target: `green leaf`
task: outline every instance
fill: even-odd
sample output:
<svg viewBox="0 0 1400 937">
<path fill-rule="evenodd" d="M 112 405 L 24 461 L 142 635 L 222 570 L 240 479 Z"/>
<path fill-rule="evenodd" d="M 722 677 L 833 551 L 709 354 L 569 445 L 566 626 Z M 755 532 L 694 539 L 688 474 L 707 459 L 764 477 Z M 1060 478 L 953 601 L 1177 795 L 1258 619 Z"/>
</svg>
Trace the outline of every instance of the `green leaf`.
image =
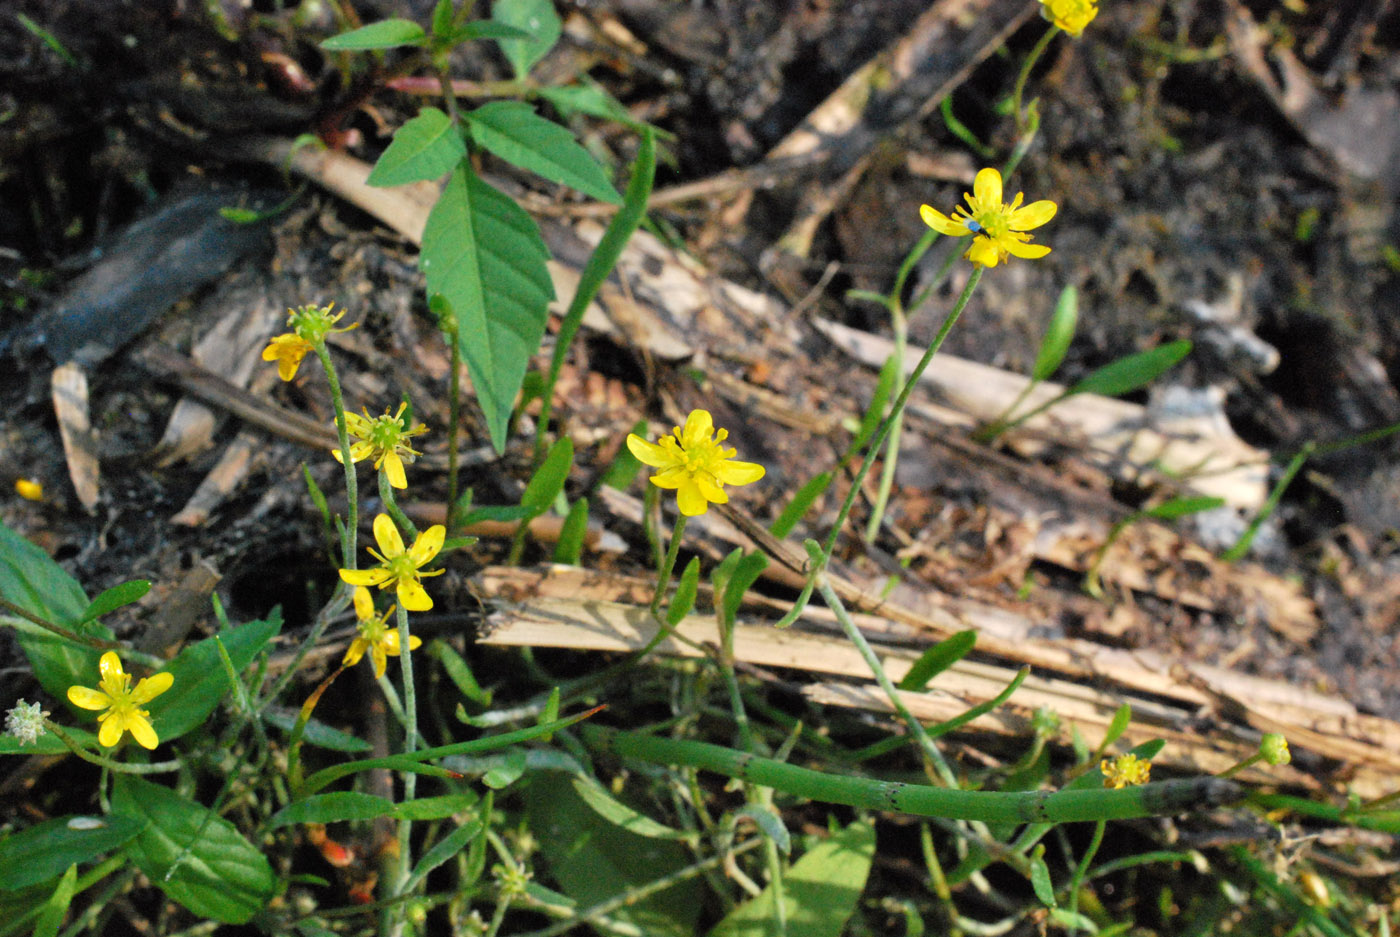
<svg viewBox="0 0 1400 937">
<path fill-rule="evenodd" d="M 489 20 L 478 20 L 463 25 L 451 34 L 450 39 L 452 43 L 479 39 L 514 40 L 531 41 L 532 34 L 520 28 Z"/>
<path fill-rule="evenodd" d="M 320 43 L 321 48 L 330 51 L 357 51 L 392 48 L 406 46 L 422 46 L 426 44 L 427 36 L 423 28 L 416 23 L 406 19 L 390 18 L 328 38 Z"/>
<path fill-rule="evenodd" d="M 491 691 L 482 690 L 469 665 L 454 648 L 440 639 L 435 638 L 429 644 L 427 650 L 430 655 L 438 660 L 454 684 L 464 697 L 484 707 L 490 707 L 492 700 Z"/>
<path fill-rule="evenodd" d="M 480 796 L 474 791 L 468 790 L 459 793 L 411 800 L 395 805 L 392 813 L 395 818 L 416 821 L 429 821 L 441 819 L 465 812 L 480 802 Z"/>
<path fill-rule="evenodd" d="M 314 718 L 307 721 L 302 730 L 302 739 L 305 743 L 329 750 L 353 753 L 371 750 L 371 744 L 361 738 L 334 728 Z M 263 711 L 263 719 L 275 727 L 289 733 L 293 731 L 299 716 L 298 711 L 269 707 Z"/>
<path fill-rule="evenodd" d="M 492 19 L 500 23 L 517 28 L 529 34 L 529 40 L 505 39 L 498 40 L 501 50 L 510 64 L 517 78 L 525 78 L 532 67 L 548 53 L 562 35 L 562 24 L 551 0 L 498 0 L 492 6 Z"/>
<path fill-rule="evenodd" d="M 112 805 L 114 812 L 149 824 L 125 847 L 133 863 L 170 898 L 196 915 L 231 924 L 244 924 L 265 907 L 277 890 L 277 881 L 266 858 L 227 821 L 167 788 L 132 775 L 117 774 L 113 782 Z"/>
<path fill-rule="evenodd" d="M 456 828 L 426 852 L 414 867 L 410 876 L 410 883 L 418 882 L 434 869 L 451 859 L 469 845 L 484 829 L 484 820 L 479 816 L 475 816 Z"/>
<path fill-rule="evenodd" d="M 1038 844 L 1030 858 L 1030 876 L 1032 886 L 1038 900 L 1048 908 L 1058 907 L 1052 879 L 1048 867 L 1043 858 L 1045 849 L 1043 844 Z"/>
<path fill-rule="evenodd" d="M 1070 387 L 1065 394 L 1092 393 L 1111 397 L 1127 393 L 1147 385 L 1179 362 L 1191 351 L 1192 343 L 1187 339 L 1166 344 L 1150 350 L 1125 357 L 1096 370 Z"/>
<path fill-rule="evenodd" d="M 692 557 L 682 574 L 665 616 L 667 623 L 672 626 L 678 625 L 693 608 L 697 597 L 700 568 L 699 557 Z"/>
<path fill-rule="evenodd" d="M 434 36 L 439 37 L 445 36 L 451 28 L 455 15 L 455 5 L 454 0 L 438 0 L 434 8 L 431 20 L 431 30 Z"/>
<path fill-rule="evenodd" d="M 47 732 L 32 743 L 21 745 L 19 739 L 7 733 L 0 733 L 0 755 L 14 754 L 23 755 L 39 755 L 68 754 L 70 749 L 55 735 Z M 96 734 L 74 726 L 67 726 L 64 731 L 78 744 L 91 750 L 98 747 Z"/>
<path fill-rule="evenodd" d="M 649 129 L 657 136 L 674 140 L 674 135 L 658 129 L 638 120 L 615 98 L 599 85 L 591 82 L 584 84 L 539 88 L 539 96 L 551 103 L 565 120 L 575 115 L 580 114 L 617 122 L 639 133 L 644 133 Z"/>
<path fill-rule="evenodd" d="M 527 756 L 525 750 L 518 748 L 514 748 L 489 757 L 491 765 L 482 777 L 483 784 L 494 790 L 501 790 L 511 785 L 523 775 L 527 766 Z"/>
<path fill-rule="evenodd" d="M 1049 379 L 1061 365 L 1077 329 L 1077 292 L 1074 286 L 1068 285 L 1061 292 L 1040 347 L 1032 373 L 1032 379 L 1037 382 Z"/>
<path fill-rule="evenodd" d="M 528 516 L 533 517 L 544 513 L 563 490 L 573 463 L 574 450 L 571 437 L 565 435 L 556 440 L 550 448 L 544 460 L 529 480 L 520 503 L 526 510 Z"/>
<path fill-rule="evenodd" d="M 578 143 L 567 129 L 537 114 L 532 106 L 519 101 L 495 101 L 465 114 L 473 140 L 480 146 L 506 161 L 555 182 L 569 186 L 596 199 L 614 204 L 621 204 L 622 200 L 595 159 Z"/>
<path fill-rule="evenodd" d="M 149 704 L 152 725 L 162 742 L 172 741 L 203 725 L 222 699 L 232 690 L 225 677 L 214 636 L 186 648 L 165 669 L 175 678 L 171 688 Z M 252 622 L 219 634 L 236 670 L 242 671 L 278 632 L 282 624 L 280 615 L 275 614 L 267 620 Z"/>
<path fill-rule="evenodd" d="M 12 891 L 53 879 L 74 863 L 87 863 L 123 845 L 141 832 L 145 821 L 118 815 L 94 818 L 61 817 L 48 820 L 0 840 L 0 891 Z M 68 825 L 75 820 L 82 821 L 75 828 Z M 101 825 L 89 828 L 91 821 Z"/>
<path fill-rule="evenodd" d="M 428 294 L 441 294 L 449 303 L 456 319 L 458 348 L 468 368 L 496 450 L 503 453 L 512 406 L 531 356 L 539 349 L 554 292 L 546 265 L 548 254 L 535 222 L 514 201 L 487 185 L 463 164 L 454 171 L 428 219 L 423 238 L 420 263 L 426 273 Z"/>
<path fill-rule="evenodd" d="M 1163 520 L 1174 520 L 1192 514 L 1214 509 L 1224 505 L 1224 499 L 1216 496 L 1187 496 L 1174 498 L 1143 511 L 1143 515 Z"/>
<path fill-rule="evenodd" d="M 914 664 L 897 686 L 902 690 L 920 692 L 924 691 L 932 679 L 962 658 L 973 649 L 976 639 L 976 631 L 969 629 L 955 634 L 926 650 Z"/>
<path fill-rule="evenodd" d="M 587 498 L 579 498 L 572 503 L 563 523 L 554 552 L 553 559 L 554 563 L 578 566 L 588 527 L 589 511 L 589 502 Z"/>
<path fill-rule="evenodd" d="M 744 555 L 735 568 L 732 576 L 724 587 L 721 605 L 721 615 L 726 622 L 733 622 L 742 603 L 747 591 L 767 567 L 769 562 L 766 553 L 756 551 Z"/>
<path fill-rule="evenodd" d="M 274 814 L 268 821 L 268 829 L 306 823 L 327 823 L 356 820 L 371 820 L 392 814 L 394 803 L 383 797 L 357 792 L 334 792 L 315 795 L 291 804 Z"/>
<path fill-rule="evenodd" d="M 1132 709 L 1130 704 L 1124 702 L 1116 711 L 1099 747 L 1100 752 L 1107 751 L 1109 747 L 1121 737 L 1130 724 L 1132 716 Z"/>
<path fill-rule="evenodd" d="M 77 877 L 77 865 L 72 863 L 67 869 L 50 898 L 46 901 L 33 933 L 33 937 L 57 937 L 58 931 L 66 916 L 76 889 Z"/>
<path fill-rule="evenodd" d="M 782 886 L 787 912 L 787 937 L 840 937 L 848 920 L 854 912 L 869 873 L 875 847 L 875 830 L 868 822 L 858 821 L 813 846 L 784 873 Z M 774 888 L 770 886 L 756 897 L 735 909 L 709 932 L 709 937 L 765 937 L 777 934 Z"/>
<path fill-rule="evenodd" d="M 389 187 L 420 181 L 436 180 L 452 170 L 466 155 L 465 144 L 447 114 L 435 107 L 424 107 L 417 116 L 404 123 L 394 134 L 392 142 L 377 161 L 367 180 L 370 186 Z"/>
<path fill-rule="evenodd" d="M 689 840 L 694 838 L 692 834 L 666 826 L 616 800 L 597 782 L 574 777 L 572 786 L 581 799 L 596 813 L 610 823 L 628 832 L 644 838 L 674 840 Z"/>
<path fill-rule="evenodd" d="M 802 486 L 777 518 L 770 526 L 770 532 L 779 539 L 785 538 L 805 515 L 817 498 L 824 494 L 832 480 L 832 472 L 819 473 Z"/>
<path fill-rule="evenodd" d="M 90 636 L 111 637 L 111 632 L 95 622 L 76 628 L 89 603 L 82 587 L 42 550 L 0 523 L 0 597 L 38 617 Z M 9 617 L 0 609 L 0 619 L 15 625 L 18 640 L 40 685 L 55 699 L 65 699 L 68 686 L 89 682 L 96 673 L 101 650 L 72 643 L 22 619 Z"/>
<path fill-rule="evenodd" d="M 623 492 L 631 485 L 642 465 L 625 444 L 620 446 L 614 459 L 602 476 L 599 483 Z M 644 436 L 648 430 L 648 422 L 644 419 L 639 421 L 631 428 L 631 433 Z"/>
<path fill-rule="evenodd" d="M 532 774 L 524 792 L 525 813 L 530 829 L 537 831 L 539 844 L 558 887 L 585 908 L 637 889 L 687 867 L 692 862 L 688 849 L 678 842 L 636 835 L 599 815 L 578 793 L 569 774 L 544 770 Z M 681 879 L 663 891 L 622 906 L 614 912 L 616 917 L 647 937 L 694 937 L 701 903 L 700 884 L 694 879 Z"/>
<path fill-rule="evenodd" d="M 149 592 L 152 583 L 146 580 L 132 580 L 107 589 L 91 602 L 80 618 L 82 622 L 90 621 L 101 617 L 119 608 L 139 600 Z"/>
</svg>

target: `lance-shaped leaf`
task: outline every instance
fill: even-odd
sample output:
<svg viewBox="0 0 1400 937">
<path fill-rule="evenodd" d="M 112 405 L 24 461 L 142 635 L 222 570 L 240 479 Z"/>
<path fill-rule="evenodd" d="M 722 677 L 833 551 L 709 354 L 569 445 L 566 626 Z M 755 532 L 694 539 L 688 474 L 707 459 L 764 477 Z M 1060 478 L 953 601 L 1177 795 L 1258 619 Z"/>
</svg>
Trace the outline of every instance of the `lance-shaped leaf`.
<svg viewBox="0 0 1400 937">
<path fill-rule="evenodd" d="M 439 294 L 447 301 L 456 319 L 458 347 L 468 366 L 478 402 L 485 415 L 495 449 L 503 452 L 510 413 L 530 358 L 540 345 L 554 291 L 546 265 L 548 253 L 535 222 L 512 200 L 485 183 L 463 163 L 451 175 L 426 224 L 420 256 L 429 295 Z"/>
<path fill-rule="evenodd" d="M 499 101 L 486 104 L 466 115 L 473 141 L 502 159 L 554 182 L 570 186 L 594 198 L 619 205 L 622 201 L 593 156 L 579 144 L 567 129 L 537 114 L 531 105 L 515 101 Z"/>
<path fill-rule="evenodd" d="M 395 132 L 392 142 L 376 163 L 367 180 L 369 186 L 390 187 L 418 181 L 439 179 L 457 165 L 466 154 L 465 144 L 447 114 L 436 108 L 424 107 L 418 115 L 405 123 Z"/>
</svg>

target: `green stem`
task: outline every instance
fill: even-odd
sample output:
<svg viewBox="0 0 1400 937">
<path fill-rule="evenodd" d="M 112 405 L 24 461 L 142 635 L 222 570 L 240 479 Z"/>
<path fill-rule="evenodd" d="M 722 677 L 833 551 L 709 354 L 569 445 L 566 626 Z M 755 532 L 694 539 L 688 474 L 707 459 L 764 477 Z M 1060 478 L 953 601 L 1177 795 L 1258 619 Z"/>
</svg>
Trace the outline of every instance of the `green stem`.
<svg viewBox="0 0 1400 937">
<path fill-rule="evenodd" d="M 378 474 L 378 489 L 381 501 L 388 513 L 405 536 L 406 540 L 411 544 L 417 537 L 419 532 L 417 528 L 397 504 L 393 489 L 389 482 L 387 474 L 382 468 Z"/>
<path fill-rule="evenodd" d="M 342 561 L 345 569 L 355 569 L 357 560 L 358 487 L 356 467 L 351 455 L 342 389 L 327 347 L 323 339 L 317 341 L 314 346 L 326 376 L 332 402 L 347 496 L 347 516 L 342 532 Z M 342 586 L 340 591 L 348 592 L 347 588 Z"/>
<path fill-rule="evenodd" d="M 127 764 L 99 755 L 91 754 L 57 724 L 45 718 L 44 723 L 46 729 L 51 732 L 69 748 L 71 752 L 83 760 L 117 773 L 137 775 L 145 775 L 171 772 L 180 770 L 183 766 L 183 761 L 178 759 L 146 764 Z"/>
<path fill-rule="evenodd" d="M 660 609 L 671 579 L 688 518 L 685 514 L 678 514 L 665 557 L 659 571 L 657 585 L 650 608 L 653 615 L 661 619 Z"/>
<path fill-rule="evenodd" d="M 1316 450 L 1316 446 L 1309 442 L 1294 456 L 1271 491 L 1265 502 L 1251 520 L 1234 545 L 1221 555 L 1222 560 L 1233 563 L 1242 559 L 1247 554 L 1263 522 L 1274 513 L 1286 490 L 1301 469 Z"/>
<path fill-rule="evenodd" d="M 459 449 L 461 402 L 460 373 L 461 364 L 455 329 L 448 333 L 450 351 L 448 469 L 448 504 L 447 524 L 450 537 L 457 533 L 457 520 L 456 514 L 459 488 Z"/>
<path fill-rule="evenodd" d="M 1041 37 L 1028 55 L 1017 78 L 1013 95 L 1013 110 L 1017 135 L 1023 138 L 1026 134 L 1026 117 L 1022 105 L 1024 89 L 1031 71 L 1036 63 L 1055 36 L 1061 31 L 1059 27 L 1052 25 Z"/>
<path fill-rule="evenodd" d="M 1240 785 L 1212 777 L 1157 782 L 1118 789 L 1101 788 L 1022 792 L 967 791 L 829 774 L 706 743 L 671 739 L 631 732 L 621 732 L 590 724 L 580 727 L 584 742 L 595 749 L 651 763 L 694 767 L 821 802 L 950 819 L 976 820 L 991 823 L 1064 823 L 1172 815 L 1213 808 L 1240 800 L 1245 795 Z"/>
<path fill-rule="evenodd" d="M 165 667 L 169 662 L 162 658 L 136 650 L 121 642 L 81 634 L 49 621 L 1 597 L 0 608 L 56 635 L 70 642 L 100 650 L 115 650 L 129 660 L 138 662 L 155 670 Z"/>
<path fill-rule="evenodd" d="M 1079 894 L 1088 871 L 1089 865 L 1102 844 L 1107 822 L 1100 820 L 1096 824 L 1090 843 L 1077 865 L 1069 885 L 1069 911 L 1071 916 L 1070 933 L 1071 937 L 1078 929 L 1074 922 L 1078 914 Z"/>
<path fill-rule="evenodd" d="M 413 667 L 413 655 L 410 649 L 411 639 L 407 610 L 400 604 L 396 610 L 404 692 L 405 734 L 403 748 L 403 755 L 412 755 L 417 748 L 418 733 L 417 724 L 416 691 Z M 404 818 L 399 821 L 397 838 L 398 844 L 398 854 L 395 878 L 390 890 L 391 898 L 400 895 L 409 877 L 411 854 L 411 820 Z M 415 798 L 417 774 L 413 772 L 405 772 L 403 780 L 403 802 L 411 801 Z M 390 913 L 393 918 L 402 918 L 402 906 L 398 906 Z"/>
</svg>

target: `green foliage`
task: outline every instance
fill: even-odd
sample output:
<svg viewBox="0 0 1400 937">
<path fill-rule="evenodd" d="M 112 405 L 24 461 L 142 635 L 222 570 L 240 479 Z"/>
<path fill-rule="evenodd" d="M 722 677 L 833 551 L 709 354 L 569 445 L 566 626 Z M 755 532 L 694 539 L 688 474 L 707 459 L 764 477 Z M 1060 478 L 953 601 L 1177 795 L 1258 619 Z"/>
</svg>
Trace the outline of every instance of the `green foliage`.
<svg viewBox="0 0 1400 937">
<path fill-rule="evenodd" d="M 744 555 L 737 563 L 719 598 L 719 613 L 722 620 L 732 624 L 736 619 L 738 610 L 741 605 L 748 590 L 768 566 L 769 560 L 765 553 L 755 551 Z"/>
<path fill-rule="evenodd" d="M 1190 353 L 1193 344 L 1187 340 L 1180 340 L 1119 359 L 1094 371 L 1067 389 L 1066 394 L 1092 393 L 1107 396 L 1119 396 L 1146 386 L 1178 363 Z"/>
<path fill-rule="evenodd" d="M 840 937 L 859 900 L 872 864 L 875 845 L 874 826 L 859 820 L 816 843 L 784 873 L 781 888 L 787 914 L 786 937 Z M 776 911 L 776 886 L 770 885 L 761 894 L 736 908 L 709 932 L 709 937 L 775 937 L 779 934 Z"/>
<path fill-rule="evenodd" d="M 172 900 L 196 915 L 229 924 L 245 924 L 273 898 L 278 883 L 264 854 L 240 834 L 231 823 L 169 789 L 132 775 L 120 774 L 113 779 L 112 811 L 142 824 L 142 832 L 125 846 L 131 861 Z"/>
<path fill-rule="evenodd" d="M 517 101 L 495 101 L 482 106 L 465 115 L 473 142 L 504 160 L 554 182 L 569 186 L 594 198 L 614 204 L 622 202 L 600 166 L 566 129 L 538 115 L 531 105 Z"/>
<path fill-rule="evenodd" d="M 1038 382 L 1048 380 L 1058 369 L 1068 351 L 1077 329 L 1078 308 L 1076 288 L 1069 284 L 1061 292 L 1037 355 L 1032 371 L 1032 380 Z"/>
<path fill-rule="evenodd" d="M 914 664 L 897 686 L 901 690 L 921 692 L 925 690 L 932 679 L 963 658 L 973 649 L 976 639 L 976 630 L 969 629 L 957 633 L 927 649 Z"/>
<path fill-rule="evenodd" d="M 83 822 L 94 818 L 59 817 L 47 820 L 0 840 L 0 891 L 13 891 L 54 879 L 75 863 L 92 862 L 106 852 L 119 848 L 141 832 L 145 824 L 141 820 L 129 817 L 111 815 L 94 820 L 96 825 Z"/>
<path fill-rule="evenodd" d="M 572 439 L 562 435 L 550 448 L 544 461 L 531 477 L 522 496 L 521 505 L 525 510 L 527 517 L 539 516 L 545 512 L 562 492 L 573 464 L 574 453 Z"/>
<path fill-rule="evenodd" d="M 421 26 L 411 20 L 390 18 L 380 21 L 328 38 L 320 44 L 321 48 L 330 51 L 362 51 L 426 45 L 427 35 Z"/>
<path fill-rule="evenodd" d="M 149 593 L 151 582 L 144 580 L 132 580 L 107 589 L 91 602 L 80 618 L 80 623 L 95 620 L 119 608 L 137 601 Z"/>
<path fill-rule="evenodd" d="M 149 704 L 152 724 L 162 742 L 169 742 L 203 725 L 220 702 L 232 690 L 223 674 L 216 638 L 210 637 L 186 648 L 165 668 L 175 678 L 171 688 Z M 219 635 L 230 658 L 238 670 L 244 669 L 280 630 L 282 622 L 279 615 L 275 614 L 267 620 L 248 623 Z"/>
<path fill-rule="evenodd" d="M 658 822 L 615 799 L 597 782 L 575 777 L 572 782 L 574 790 L 585 804 L 610 824 L 638 836 L 655 839 L 694 841 L 694 834 L 674 829 Z"/>
<path fill-rule="evenodd" d="M 390 187 L 421 181 L 436 180 L 452 170 L 466 155 L 465 144 L 447 114 L 435 107 L 424 107 L 418 115 L 402 125 L 395 133 L 392 141 L 376 163 L 367 180 L 371 186 Z"/>
<path fill-rule="evenodd" d="M 535 222 L 514 201 L 486 184 L 466 165 L 457 166 L 427 220 L 421 251 L 421 265 L 426 275 L 429 294 L 440 294 L 449 304 L 456 322 L 458 349 L 469 370 L 496 451 L 504 451 L 508 421 L 530 358 L 540 346 L 554 290 L 546 266 L 548 254 Z"/>
<path fill-rule="evenodd" d="M 368 742 L 311 718 L 302 728 L 302 740 L 306 743 L 325 749 L 350 753 L 368 751 L 372 747 Z M 290 711 L 269 708 L 263 711 L 262 718 L 269 724 L 288 733 L 292 732 L 297 721 L 297 713 Z"/>
<path fill-rule="evenodd" d="M 579 498 L 572 503 L 564 520 L 554 552 L 554 562 L 567 565 L 576 565 L 580 562 L 585 538 L 588 530 L 589 502 L 587 498 Z"/>
<path fill-rule="evenodd" d="M 526 78 L 532 67 L 549 52 L 562 35 L 562 24 L 551 0 L 496 0 L 492 7 L 492 19 L 500 23 L 529 34 L 529 39 L 499 39 L 498 43 L 517 78 Z"/>
<path fill-rule="evenodd" d="M 56 937 L 67 913 L 76 889 L 77 879 L 77 865 L 72 863 L 67 869 L 51 896 L 44 906 L 33 933 L 33 937 Z"/>
<path fill-rule="evenodd" d="M 700 568 L 699 558 L 693 556 L 683 571 L 666 614 L 666 623 L 674 627 L 680 623 L 693 608 L 697 597 Z"/>
<path fill-rule="evenodd" d="M 833 477 L 830 471 L 820 473 L 812 478 L 798 490 L 788 504 L 770 526 L 770 533 L 781 539 L 787 537 L 813 504 L 828 488 Z"/>
</svg>

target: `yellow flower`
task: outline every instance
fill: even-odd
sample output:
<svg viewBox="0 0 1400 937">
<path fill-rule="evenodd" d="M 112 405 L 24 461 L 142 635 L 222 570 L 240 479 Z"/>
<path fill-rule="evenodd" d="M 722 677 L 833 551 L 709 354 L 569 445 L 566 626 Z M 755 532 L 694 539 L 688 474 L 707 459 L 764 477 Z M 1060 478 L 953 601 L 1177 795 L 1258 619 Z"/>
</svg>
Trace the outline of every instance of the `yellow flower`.
<svg viewBox="0 0 1400 937">
<path fill-rule="evenodd" d="M 1104 759 L 1101 764 L 1101 771 L 1104 776 L 1104 786 L 1119 789 L 1126 786 L 1147 783 L 1150 775 L 1151 764 L 1150 760 L 1141 760 L 1136 755 L 1129 753 L 1110 759 Z"/>
<path fill-rule="evenodd" d="M 381 513 L 376 516 L 373 526 L 374 535 L 381 552 L 369 550 L 382 564 L 378 567 L 366 570 L 340 569 L 339 573 L 342 580 L 353 586 L 377 586 L 384 590 L 394 585 L 400 605 L 410 611 L 427 611 L 433 607 L 433 602 L 420 583 L 421 578 L 443 574 L 444 570 L 422 572 L 421 568 L 434 558 L 441 549 L 445 538 L 445 526 L 435 525 L 420 533 L 411 548 L 406 550 L 400 533 L 389 515 Z"/>
<path fill-rule="evenodd" d="M 626 444 L 633 455 L 644 464 L 662 470 L 649 480 L 659 488 L 677 490 L 678 506 L 682 515 L 695 516 L 707 513 L 708 503 L 725 504 L 729 499 L 723 488 L 724 484 L 743 485 L 757 481 L 765 475 L 765 468 L 760 464 L 731 460 L 737 450 L 720 445 L 728 437 L 725 429 L 714 431 L 711 413 L 697 409 L 689 414 L 683 428 L 675 426 L 671 435 L 664 436 L 657 445 L 630 433 Z"/>
<path fill-rule="evenodd" d="M 22 498 L 32 501 L 40 501 L 43 497 L 43 488 L 41 483 L 37 481 L 25 478 L 17 478 L 14 483 L 14 487 L 17 494 Z"/>
<path fill-rule="evenodd" d="M 348 667 L 356 665 L 368 650 L 371 657 L 376 678 L 383 677 L 387 664 L 387 656 L 400 656 L 400 637 L 397 628 L 388 623 L 388 617 L 395 611 L 392 605 L 382 614 L 376 613 L 371 594 L 364 586 L 356 586 L 353 597 L 354 606 L 358 620 L 357 626 L 359 634 L 352 642 L 344 655 L 343 664 Z M 410 636 L 410 650 L 417 649 L 423 642 L 416 636 Z"/>
<path fill-rule="evenodd" d="M 382 416 L 370 418 L 366 409 L 363 416 L 347 412 L 345 416 L 348 433 L 357 439 L 350 446 L 351 461 L 358 462 L 372 455 L 376 471 L 383 466 L 391 486 L 397 489 L 406 489 L 405 462 L 411 463 L 421 454 L 403 441 L 429 431 L 422 424 L 409 430 L 402 420 L 407 404 L 402 402 L 396 414 L 390 415 L 387 410 Z M 338 448 L 331 450 L 337 461 L 343 461 L 342 451 Z"/>
<path fill-rule="evenodd" d="M 974 179 L 973 193 L 965 194 L 968 207 L 958 206 L 951 218 L 926 205 L 920 206 L 921 217 L 928 226 L 945 235 L 957 237 L 977 234 L 965 256 L 969 261 L 991 268 L 1007 259 L 1008 255 L 1031 259 L 1043 257 L 1051 251 L 1049 246 L 1029 244 L 1030 235 L 1022 233 L 1045 224 L 1056 214 L 1057 204 L 1044 199 L 1021 208 L 1022 194 L 1018 193 L 1010 204 L 1002 203 L 1003 189 L 1000 173 L 995 168 L 983 168 Z"/>
<path fill-rule="evenodd" d="M 313 350 L 313 345 L 293 333 L 286 333 L 271 338 L 269 345 L 262 351 L 262 360 L 267 361 L 277 361 L 279 378 L 288 382 L 294 379 L 302 359 Z"/>
<path fill-rule="evenodd" d="M 100 690 L 72 685 L 67 692 L 68 700 L 80 708 L 91 710 L 106 710 L 100 717 L 98 740 L 103 747 L 114 747 L 125 732 L 130 731 L 138 744 L 147 749 L 155 749 L 159 740 L 149 721 L 149 713 L 139 707 L 170 689 L 174 679 L 169 672 L 160 672 L 139 681 L 133 690 L 129 688 L 131 677 L 123 671 L 120 659 L 115 651 L 106 651 L 99 660 Z"/>
<path fill-rule="evenodd" d="M 1097 16 L 1098 10 L 1095 0 L 1041 0 L 1041 16 L 1071 36 L 1078 37 L 1089 23 Z"/>
</svg>

